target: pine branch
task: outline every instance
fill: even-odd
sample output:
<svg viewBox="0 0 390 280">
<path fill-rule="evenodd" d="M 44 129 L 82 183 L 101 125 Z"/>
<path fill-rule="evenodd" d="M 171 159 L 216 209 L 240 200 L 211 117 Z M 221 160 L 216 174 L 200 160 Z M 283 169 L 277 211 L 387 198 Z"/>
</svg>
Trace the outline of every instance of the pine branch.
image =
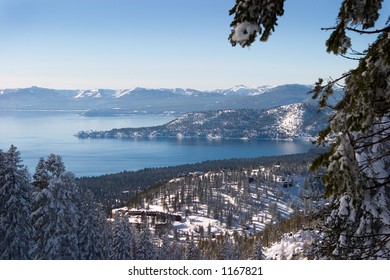
<svg viewBox="0 0 390 280">
<path fill-rule="evenodd" d="M 389 135 L 385 137 L 378 140 L 379 141 L 374 141 L 366 143 L 363 144 L 359 146 L 356 146 L 352 145 L 354 146 L 354 150 L 356 151 L 361 149 L 374 146 L 376 144 L 382 143 L 387 141 L 390 140 L 390 135 Z M 355 143 L 356 145 L 356 142 Z"/>
<path fill-rule="evenodd" d="M 390 26 L 387 26 L 387 27 L 380 29 L 368 31 L 369 30 L 364 30 L 348 27 L 345 28 L 346 30 L 354 32 L 361 34 L 376 34 L 384 32 L 390 32 Z M 321 30 L 326 31 L 332 30 L 336 30 L 338 28 L 336 27 L 330 27 L 326 28 L 321 28 Z"/>
<path fill-rule="evenodd" d="M 355 58 L 347 56 L 343 54 L 340 54 L 341 57 L 342 55 L 342 57 L 347 59 L 356 61 L 360 61 L 360 58 Z"/>
<path fill-rule="evenodd" d="M 386 131 L 390 129 L 389 127 L 386 127 L 382 129 L 372 133 L 368 135 L 361 136 L 358 138 L 354 139 L 351 143 L 352 146 L 354 146 L 354 149 L 357 150 L 365 147 L 372 146 L 379 143 L 385 142 L 390 139 L 390 135 L 387 133 L 385 133 Z M 386 137 L 381 138 L 375 142 L 372 142 L 371 139 L 376 136 L 381 136 L 379 135 L 383 135 Z M 358 147 L 358 143 L 365 140 L 365 139 L 369 139 L 370 140 L 369 143 L 362 143 L 365 145 L 359 146 Z"/>
</svg>

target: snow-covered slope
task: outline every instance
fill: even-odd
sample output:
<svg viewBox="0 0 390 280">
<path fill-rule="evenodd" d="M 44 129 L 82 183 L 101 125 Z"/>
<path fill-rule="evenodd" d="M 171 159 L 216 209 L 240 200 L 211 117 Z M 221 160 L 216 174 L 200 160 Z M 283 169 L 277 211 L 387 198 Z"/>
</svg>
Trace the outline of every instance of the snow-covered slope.
<svg viewBox="0 0 390 280">
<path fill-rule="evenodd" d="M 319 196 L 320 190 L 308 189 L 304 182 L 305 178 L 300 175 L 285 176 L 279 171 L 280 167 L 261 167 L 257 169 L 214 172 L 198 172 L 172 179 L 166 184 L 155 191 L 153 195 L 147 194 L 138 197 L 138 201 L 131 210 L 140 210 L 139 206 L 142 205 L 144 211 L 157 211 L 182 215 L 182 220 L 173 222 L 173 228 L 182 232 L 192 232 L 199 233 L 199 227 L 206 229 L 209 225 L 214 235 L 227 230 L 232 233 L 234 231 L 252 233 L 263 230 L 265 225 L 288 218 L 296 211 L 302 211 L 305 207 L 305 197 L 310 193 L 313 198 Z M 287 187 L 286 182 L 290 183 Z M 313 204 L 310 208 L 317 205 Z"/>
<path fill-rule="evenodd" d="M 328 119 L 328 114 L 324 111 L 318 112 L 316 105 L 308 103 L 299 103 L 282 106 L 268 110 L 252 110 L 246 109 L 234 110 L 230 109 L 214 111 L 187 113 L 164 125 L 156 127 L 140 128 L 129 128 L 115 129 L 110 131 L 92 132 L 80 132 L 76 135 L 81 138 L 120 138 L 149 137 L 188 138 L 231 139 L 275 139 L 286 140 L 309 139 L 313 138 L 319 131 L 325 127 Z"/>
<path fill-rule="evenodd" d="M 273 244 L 269 247 L 266 247 L 264 251 L 265 259 L 272 260 L 290 260 L 297 259 L 301 260 L 308 259 L 308 251 L 309 247 L 321 241 L 322 236 L 318 231 L 310 229 L 311 230 L 301 230 L 297 232 L 293 233 L 284 234 L 281 240 Z"/>
<path fill-rule="evenodd" d="M 152 231 L 159 232 L 163 229 L 164 235 L 171 239 L 184 244 L 188 241 L 190 236 L 201 247 L 201 242 L 206 240 L 220 244 L 222 238 L 227 236 L 236 242 L 235 247 L 239 248 L 237 235 L 244 238 L 260 236 L 263 243 L 263 254 L 266 259 L 303 259 L 311 257 L 309 247 L 320 240 L 320 234 L 310 229 L 304 229 L 303 223 L 304 215 L 323 207 L 326 201 L 321 197 L 323 189 L 316 177 L 308 175 L 306 164 L 289 166 L 284 163 L 269 164 L 255 168 L 231 170 L 222 170 L 218 172 L 191 172 L 172 179 L 168 182 L 139 194 L 127 207 L 113 209 L 112 218 L 118 210 L 121 214 L 126 214 L 132 224 L 141 224 L 144 216 L 149 220 L 149 224 Z M 294 233 L 282 234 L 277 226 L 291 218 L 295 219 L 290 230 L 300 229 Z M 253 246 L 252 241 L 247 240 L 248 246 Z M 207 253 L 206 257 L 212 257 L 213 253 Z M 230 252 L 229 258 L 233 258 L 234 253 Z M 169 219 L 168 216 L 174 216 L 176 219 Z M 282 236 L 281 240 L 273 243 L 280 238 L 276 236 Z M 301 220 L 296 219 L 301 216 Z M 290 174 L 286 175 L 287 170 Z"/>
</svg>

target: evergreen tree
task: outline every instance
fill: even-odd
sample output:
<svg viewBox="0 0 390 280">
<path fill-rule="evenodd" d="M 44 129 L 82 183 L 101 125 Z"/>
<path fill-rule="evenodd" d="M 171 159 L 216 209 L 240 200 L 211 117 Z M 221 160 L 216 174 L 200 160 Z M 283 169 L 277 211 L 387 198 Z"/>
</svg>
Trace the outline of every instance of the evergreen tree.
<svg viewBox="0 0 390 280">
<path fill-rule="evenodd" d="M 159 252 L 159 259 L 162 260 L 171 260 L 173 256 L 172 252 L 171 251 L 171 243 L 169 240 L 169 239 L 168 235 L 164 235 L 161 246 Z"/>
<path fill-rule="evenodd" d="M 263 250 L 261 240 L 259 239 L 256 244 L 254 257 L 252 257 L 256 260 L 263 260 L 264 258 Z"/>
<path fill-rule="evenodd" d="M 157 249 L 155 244 L 153 241 L 153 236 L 148 223 L 146 215 L 142 216 L 142 221 L 140 230 L 139 235 L 137 239 L 136 258 L 138 260 L 152 260 L 157 258 Z"/>
<path fill-rule="evenodd" d="M 176 260 L 180 260 L 185 259 L 185 249 L 186 249 L 183 244 L 180 243 L 175 240 L 170 244 L 170 252 L 171 258 L 169 259 Z"/>
<path fill-rule="evenodd" d="M 30 217 L 31 207 L 31 199 L 32 189 L 30 183 L 30 176 L 27 170 L 21 163 L 20 153 L 13 144 L 6 153 L 0 150 L 0 259 L 17 259 L 22 260 L 30 258 L 30 253 L 32 229 Z"/>
<path fill-rule="evenodd" d="M 34 179 L 33 184 L 36 188 L 41 189 L 47 188 L 49 184 L 50 176 L 47 169 L 47 164 L 44 158 L 42 157 L 41 157 L 38 162 L 33 178 Z"/>
<path fill-rule="evenodd" d="M 50 154 L 47 158 L 45 162 L 45 166 L 46 170 L 51 176 L 52 177 L 56 177 L 58 178 L 61 174 L 65 172 L 65 166 L 64 164 L 61 156 L 53 154 Z"/>
<path fill-rule="evenodd" d="M 389 205 L 390 193 L 389 189 L 390 183 L 390 82 L 388 82 L 390 74 L 390 41 L 388 32 L 380 35 L 377 41 L 371 46 L 366 55 L 360 62 L 358 67 L 347 74 L 344 99 L 336 106 L 337 114 L 331 119 L 329 127 L 320 135 L 319 142 L 324 143 L 326 137 L 337 135 L 335 142 L 331 144 L 330 150 L 315 161 L 313 167 L 322 165 L 326 167 L 328 172 L 324 178 L 327 188 L 325 192 L 333 198 L 333 209 L 325 223 L 328 228 L 326 252 L 330 254 L 332 258 L 390 258 L 390 219 Z M 324 87 L 327 91 L 322 98 L 331 90 L 329 84 Z M 333 248 L 332 253 L 327 250 Z"/>
<path fill-rule="evenodd" d="M 45 166 L 46 170 L 50 176 L 47 187 L 41 189 L 37 187 L 33 194 L 33 211 L 31 215 L 34 228 L 34 237 L 35 245 L 32 251 L 36 259 L 81 259 L 79 244 L 80 216 L 80 198 L 73 173 L 65 171 L 65 167 L 60 156 L 50 155 L 46 161 Z"/>
<path fill-rule="evenodd" d="M 107 243 L 106 239 L 105 231 L 107 220 L 104 216 L 101 209 L 94 200 L 94 197 L 91 191 L 88 190 L 85 194 L 82 200 L 82 218 L 80 222 L 80 244 L 81 258 L 87 260 L 101 260 L 108 259 L 107 251 L 106 247 Z"/>
<path fill-rule="evenodd" d="M 390 79 L 390 26 L 388 20 L 385 27 L 377 29 L 376 25 L 383 0 L 368 1 L 362 0 L 343 0 L 334 27 L 323 29 L 333 31 L 326 42 L 327 52 L 347 57 L 352 45 L 350 33 L 378 35 L 377 39 L 360 56 L 357 68 L 346 72 L 342 77 L 325 82 L 321 78 L 315 85 L 313 98 L 319 98 L 320 108 L 331 107 L 335 110 L 327 128 L 319 134 L 318 144 L 326 144 L 331 140 L 330 149 L 313 162 L 312 169 L 324 167 L 328 170 L 324 178 L 326 193 L 332 200 L 332 206 L 325 220 L 325 237 L 323 258 L 350 259 L 358 258 L 369 259 L 390 258 L 390 214 L 389 210 L 390 192 Z M 250 46 L 259 34 L 261 41 L 266 41 L 277 24 L 277 17 L 284 14 L 284 0 L 238 0 L 229 14 L 234 14 L 230 39 L 233 45 Z M 341 82 L 345 82 L 344 95 L 336 106 L 329 104 L 328 99 L 334 92 L 334 86 Z M 352 55 L 357 53 L 352 50 Z"/>
<path fill-rule="evenodd" d="M 113 233 L 110 222 L 107 220 L 105 216 L 101 217 L 104 218 L 104 223 L 101 224 L 102 228 L 102 238 L 103 250 L 103 254 L 105 259 L 110 259 L 112 252 Z M 103 215 L 103 212 L 100 213 Z"/>
<path fill-rule="evenodd" d="M 228 232 L 225 232 L 225 233 L 222 240 L 221 249 L 219 259 L 222 260 L 230 260 L 234 259 L 234 251 L 232 242 L 230 236 Z"/>
<path fill-rule="evenodd" d="M 191 237 L 193 238 L 189 238 L 187 241 L 185 255 L 186 260 L 199 260 L 200 258 L 200 252 L 195 243 L 193 236 Z"/>
<path fill-rule="evenodd" d="M 3 192 L 3 187 L 5 184 L 5 161 L 6 163 L 5 157 L 5 153 L 0 148 L 0 191 Z M 5 196 L 1 195 L 1 192 L 0 195 L 0 214 L 5 213 L 5 208 L 4 210 L 5 202 Z M 3 240 L 5 235 L 5 231 L 6 229 L 3 225 L 3 223 L 0 223 L 0 240 Z M 1 246 L 0 248 L 1 252 L 3 250 Z"/>
<path fill-rule="evenodd" d="M 43 249 L 45 245 L 45 241 L 49 234 L 43 230 L 50 222 L 50 217 L 48 214 L 50 202 L 52 199 L 52 192 L 47 188 L 39 190 L 34 190 L 32 196 L 32 204 L 31 221 L 33 228 L 33 239 L 34 245 L 32 249 L 32 256 L 37 259 L 46 259 Z"/>
<path fill-rule="evenodd" d="M 119 212 L 116 212 L 113 227 L 113 233 L 112 252 L 111 259 L 116 260 L 130 260 L 134 259 L 134 257 L 131 249 L 132 247 L 132 234 L 129 221 L 127 215 L 122 216 Z"/>
</svg>

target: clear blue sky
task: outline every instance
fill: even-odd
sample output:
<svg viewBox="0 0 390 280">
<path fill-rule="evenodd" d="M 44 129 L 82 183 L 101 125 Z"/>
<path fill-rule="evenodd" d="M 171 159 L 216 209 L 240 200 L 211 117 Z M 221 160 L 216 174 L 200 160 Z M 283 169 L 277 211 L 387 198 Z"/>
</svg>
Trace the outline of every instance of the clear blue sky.
<svg viewBox="0 0 390 280">
<path fill-rule="evenodd" d="M 267 43 L 257 43 L 248 49 L 231 46 L 228 40 L 231 18 L 227 13 L 234 4 L 235 0 L 0 0 L 0 88 L 17 88 L 35 86 L 64 89 L 109 88 L 118 89 L 138 87 L 180 87 L 200 89 L 228 88 L 238 84 L 253 86 L 293 83 L 313 84 L 319 77 L 335 77 L 355 66 L 354 62 L 326 53 L 325 41 L 330 34 L 319 29 L 334 25 L 340 2 L 336 0 L 286 0 L 285 14 L 280 20 L 276 31 Z M 354 47 L 358 50 L 364 49 L 375 37 L 357 36 Z"/>
</svg>

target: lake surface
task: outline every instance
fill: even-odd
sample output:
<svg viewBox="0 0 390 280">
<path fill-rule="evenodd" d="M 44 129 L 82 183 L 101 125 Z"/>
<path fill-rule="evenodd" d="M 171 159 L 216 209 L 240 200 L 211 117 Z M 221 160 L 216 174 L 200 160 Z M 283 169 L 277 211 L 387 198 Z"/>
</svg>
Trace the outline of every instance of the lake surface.
<svg viewBox="0 0 390 280">
<path fill-rule="evenodd" d="M 79 114 L 79 112 L 65 111 L 0 111 L 0 149 L 7 151 L 12 144 L 16 146 L 21 153 L 23 164 L 27 166 L 32 174 L 40 157 L 45 157 L 51 153 L 62 155 L 67 171 L 72 171 L 77 176 L 90 176 L 121 172 L 125 170 L 137 170 L 149 167 L 156 167 L 171 166 L 208 160 L 290 154 L 305 152 L 312 148 L 313 144 L 298 142 L 225 140 L 220 141 L 212 140 L 168 139 L 158 140 L 154 139 L 142 140 L 104 139 L 78 139 L 72 135 L 81 130 L 109 130 L 113 128 L 132 127 L 141 127 L 159 125 L 169 122 L 175 117 L 166 115 L 137 114 L 124 116 L 108 117 L 86 117 Z"/>
</svg>

